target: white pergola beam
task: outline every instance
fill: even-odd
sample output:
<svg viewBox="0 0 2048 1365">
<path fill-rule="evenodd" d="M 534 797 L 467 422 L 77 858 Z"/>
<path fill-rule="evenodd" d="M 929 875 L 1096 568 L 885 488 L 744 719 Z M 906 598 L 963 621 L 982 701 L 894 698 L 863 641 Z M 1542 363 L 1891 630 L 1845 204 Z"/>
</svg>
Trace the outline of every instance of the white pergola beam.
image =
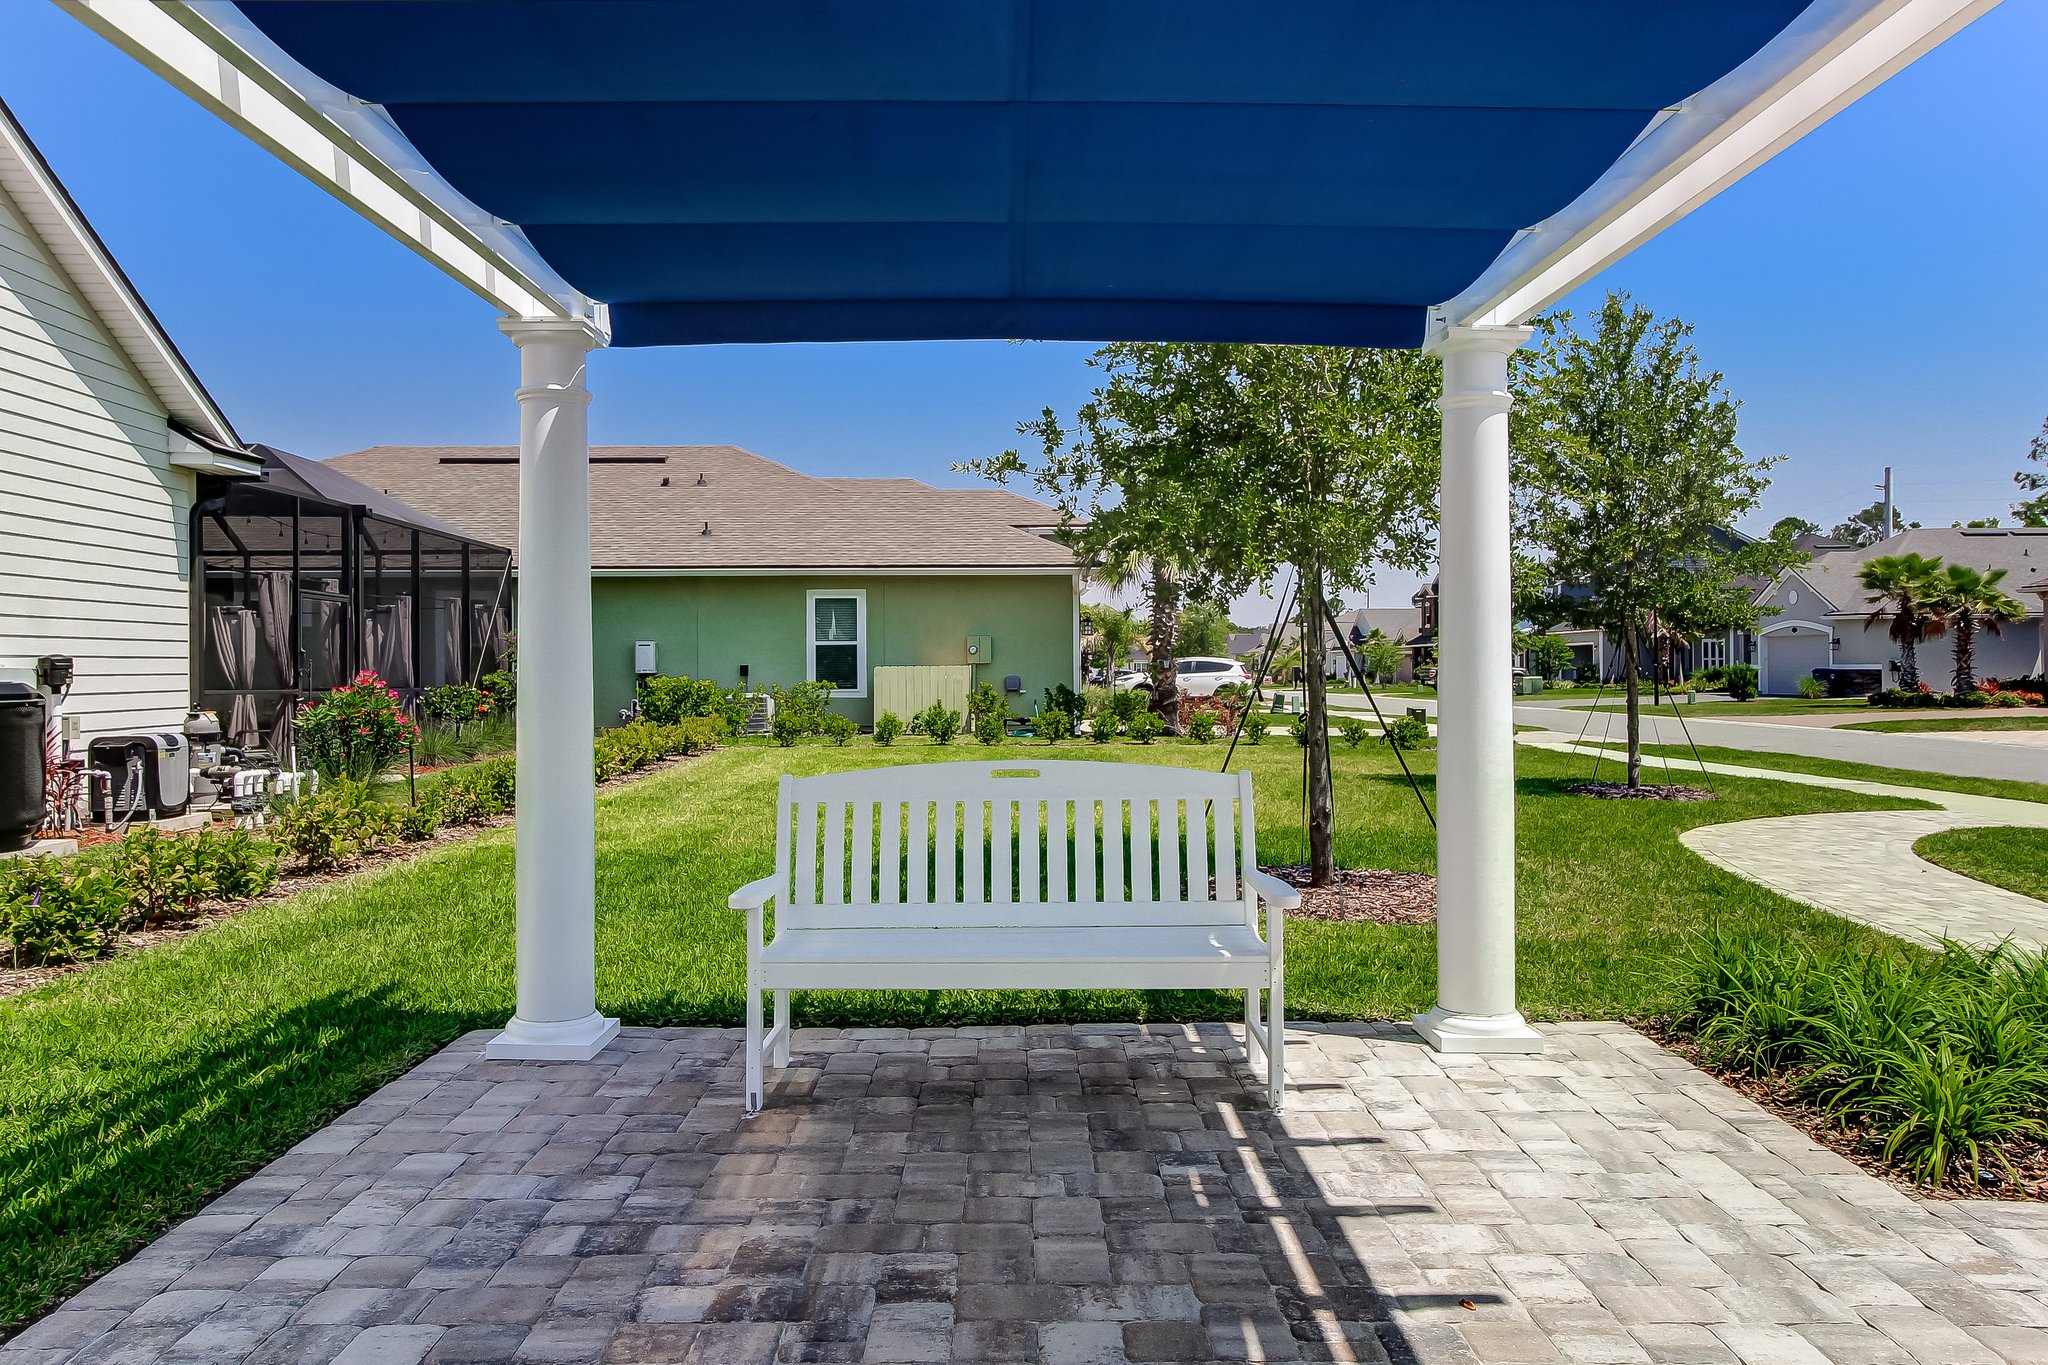
<svg viewBox="0 0 2048 1365">
<path fill-rule="evenodd" d="M 494 218 L 454 190 L 415 150 L 384 111 L 328 84 L 287 54 L 228 3 L 212 0 L 54 0 L 63 9 L 508 316 L 576 319 L 609 330 L 604 308 L 563 281 L 513 225 Z"/>
<path fill-rule="evenodd" d="M 1433 335 L 1450 326 L 1514 325 L 1524 322 L 1754 169 L 1989 10 L 1999 0 L 1820 0 L 1747 62 L 1655 123 L 1604 175 L 1561 212 L 1520 234 L 1472 285 L 1438 310 L 1432 320 Z"/>
</svg>

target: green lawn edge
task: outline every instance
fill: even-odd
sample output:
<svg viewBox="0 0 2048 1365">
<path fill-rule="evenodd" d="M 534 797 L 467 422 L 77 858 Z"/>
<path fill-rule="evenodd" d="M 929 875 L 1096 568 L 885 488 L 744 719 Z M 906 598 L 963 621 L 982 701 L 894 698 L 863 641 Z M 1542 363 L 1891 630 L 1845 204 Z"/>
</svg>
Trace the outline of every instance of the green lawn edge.
<svg viewBox="0 0 2048 1365">
<path fill-rule="evenodd" d="M 1831 777 L 2048 804 L 2048 784 L 1973 777 L 1891 767 L 1803 755 L 1703 746 L 1696 751 L 1705 762 Z M 1682 774 L 1695 752 L 1686 746 L 1645 745 L 1644 755 L 1657 757 L 1661 774 L 1665 758 L 1671 760 L 1671 771 Z"/>
<path fill-rule="evenodd" d="M 2048 828 L 1997 826 L 1950 829 L 1924 836 L 1914 844 L 1914 853 L 1927 861 L 1973 879 L 2048 903 Z"/>
</svg>

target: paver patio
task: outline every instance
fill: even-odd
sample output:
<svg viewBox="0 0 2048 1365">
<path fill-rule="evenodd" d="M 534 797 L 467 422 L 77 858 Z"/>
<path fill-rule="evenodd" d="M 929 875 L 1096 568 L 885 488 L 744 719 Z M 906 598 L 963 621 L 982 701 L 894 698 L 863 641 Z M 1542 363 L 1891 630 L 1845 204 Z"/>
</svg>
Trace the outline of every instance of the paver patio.
<svg viewBox="0 0 2048 1365">
<path fill-rule="evenodd" d="M 479 1031 L 392 1083 L 0 1348 L 0 1362 L 318 1362 L 1159 1361 L 1212 1360 L 1940 1362 L 2048 1361 L 2048 1206 L 1920 1201 L 1868 1176 L 1622 1024 L 1553 1025 L 1544 1056 L 1438 1057 L 1396 1026 L 1340 1025 L 1292 1029 L 1290 1109 L 1264 1111 L 1234 1031 L 1223 1024 L 804 1031 L 768 1112 L 742 1116 L 737 1031 L 630 1028 L 593 1063 L 484 1062 Z"/>
</svg>

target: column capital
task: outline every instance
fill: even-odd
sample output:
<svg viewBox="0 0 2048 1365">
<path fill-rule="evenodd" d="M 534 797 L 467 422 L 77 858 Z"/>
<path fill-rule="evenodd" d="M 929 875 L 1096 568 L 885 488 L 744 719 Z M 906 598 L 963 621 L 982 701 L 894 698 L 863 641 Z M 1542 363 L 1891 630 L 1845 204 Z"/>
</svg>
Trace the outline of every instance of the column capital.
<svg viewBox="0 0 2048 1365">
<path fill-rule="evenodd" d="M 1432 325 L 1423 347 L 1425 352 L 1441 355 L 1477 351 L 1507 355 L 1520 348 L 1533 335 L 1534 329 L 1528 326 L 1457 324 Z"/>
<path fill-rule="evenodd" d="M 506 317 L 499 320 L 499 329 L 521 348 L 535 342 L 554 341 L 580 342 L 580 350 L 587 351 L 604 347 L 609 343 L 609 333 L 592 319 L 569 317 Z"/>
</svg>

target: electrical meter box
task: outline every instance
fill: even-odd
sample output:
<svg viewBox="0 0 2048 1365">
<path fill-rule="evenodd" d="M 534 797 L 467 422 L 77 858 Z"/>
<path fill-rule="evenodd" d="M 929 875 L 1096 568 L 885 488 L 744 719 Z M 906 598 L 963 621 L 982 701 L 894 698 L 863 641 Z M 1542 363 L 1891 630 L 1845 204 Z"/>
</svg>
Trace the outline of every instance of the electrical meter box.
<svg viewBox="0 0 2048 1365">
<path fill-rule="evenodd" d="M 637 676 L 650 676 L 658 673 L 656 642 L 649 640 L 635 641 L 634 650 L 634 671 Z"/>
<path fill-rule="evenodd" d="M 967 663 L 975 665 L 993 664 L 994 658 L 992 636 L 986 635 L 969 635 L 966 639 L 965 656 Z"/>
</svg>

